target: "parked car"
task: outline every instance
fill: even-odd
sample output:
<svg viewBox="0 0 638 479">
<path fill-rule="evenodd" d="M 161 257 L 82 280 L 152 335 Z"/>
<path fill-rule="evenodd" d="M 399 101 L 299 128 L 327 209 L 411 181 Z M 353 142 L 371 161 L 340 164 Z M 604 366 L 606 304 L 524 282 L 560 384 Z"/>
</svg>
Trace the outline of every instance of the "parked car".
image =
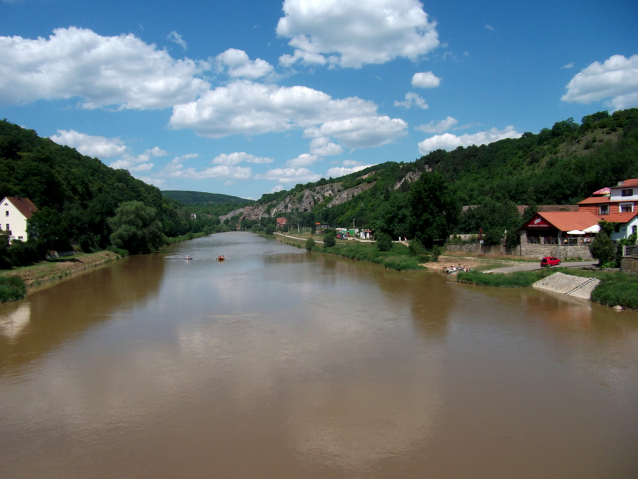
<svg viewBox="0 0 638 479">
<path fill-rule="evenodd" d="M 560 259 L 553 257 L 546 257 L 542 258 L 541 263 L 540 262 L 541 267 L 548 266 L 548 267 L 560 265 L 561 261 Z"/>
</svg>

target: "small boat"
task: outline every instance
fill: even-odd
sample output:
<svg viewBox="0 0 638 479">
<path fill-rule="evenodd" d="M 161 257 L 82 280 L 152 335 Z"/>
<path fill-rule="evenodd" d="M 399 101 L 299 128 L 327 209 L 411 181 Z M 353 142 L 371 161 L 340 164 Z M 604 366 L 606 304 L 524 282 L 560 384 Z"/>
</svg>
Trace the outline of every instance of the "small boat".
<svg viewBox="0 0 638 479">
<path fill-rule="evenodd" d="M 223 255 L 219 255 L 217 258 L 217 261 L 220 262 L 224 261 L 225 259 Z"/>
<path fill-rule="evenodd" d="M 187 256 L 184 257 L 185 260 L 190 260 L 194 259 L 192 257 L 187 255 Z"/>
</svg>

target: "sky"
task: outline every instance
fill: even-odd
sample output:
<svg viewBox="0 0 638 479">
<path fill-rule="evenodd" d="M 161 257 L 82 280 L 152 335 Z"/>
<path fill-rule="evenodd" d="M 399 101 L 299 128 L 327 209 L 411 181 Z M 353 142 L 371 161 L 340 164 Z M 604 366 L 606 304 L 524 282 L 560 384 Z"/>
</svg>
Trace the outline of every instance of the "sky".
<svg viewBox="0 0 638 479">
<path fill-rule="evenodd" d="M 638 107 L 638 1 L 542 0 L 535 1 L 299 0 L 152 1 L 0 0 L 0 116 L 111 166 L 129 170 L 133 176 L 162 189 L 212 192 L 257 199 L 263 194 L 330 177 L 338 177 L 385 161 L 410 162 L 434 150 L 484 144 L 540 130 L 571 117 L 576 120 L 598 111 Z"/>
</svg>

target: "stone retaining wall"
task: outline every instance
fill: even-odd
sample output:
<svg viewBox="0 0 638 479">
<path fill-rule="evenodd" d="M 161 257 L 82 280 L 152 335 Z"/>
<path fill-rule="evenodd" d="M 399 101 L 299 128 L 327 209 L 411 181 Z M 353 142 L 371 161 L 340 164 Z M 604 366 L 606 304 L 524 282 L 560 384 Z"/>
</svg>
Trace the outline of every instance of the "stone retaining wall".
<svg viewBox="0 0 638 479">
<path fill-rule="evenodd" d="M 523 256 L 541 259 L 546 256 L 553 256 L 563 260 L 567 258 L 575 258 L 580 257 L 584 260 L 593 260 L 588 246 L 580 245 L 549 245 L 526 243 L 521 243 L 521 255 Z"/>
<path fill-rule="evenodd" d="M 634 274 L 638 274 L 638 257 L 634 256 L 630 256 L 628 257 L 623 257 L 621 264 L 621 272 L 626 273 Z"/>
<path fill-rule="evenodd" d="M 451 251 L 491 255 L 519 255 L 519 248 L 509 248 L 496 245 L 467 244 L 447 244 L 445 248 L 446 251 Z"/>
</svg>

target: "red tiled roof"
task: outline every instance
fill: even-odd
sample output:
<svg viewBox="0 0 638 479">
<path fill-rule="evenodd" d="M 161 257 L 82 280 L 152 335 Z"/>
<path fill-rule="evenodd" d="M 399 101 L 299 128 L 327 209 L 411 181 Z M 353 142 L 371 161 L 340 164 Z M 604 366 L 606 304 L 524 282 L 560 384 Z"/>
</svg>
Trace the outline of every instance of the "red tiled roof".
<svg viewBox="0 0 638 479">
<path fill-rule="evenodd" d="M 607 215 L 600 215 L 600 218 L 606 221 L 610 222 L 627 223 L 633 219 L 638 213 L 638 212 L 628 212 L 626 213 L 614 213 Z"/>
<path fill-rule="evenodd" d="M 561 231 L 567 232 L 573 230 L 583 230 L 593 225 L 597 225 L 600 220 L 599 217 L 589 212 L 581 211 L 571 212 L 559 211 L 557 212 L 539 212 L 538 214 L 549 223 Z"/>
<path fill-rule="evenodd" d="M 31 218 L 32 214 L 38 211 L 36 206 L 30 200 L 26 198 L 12 197 L 6 197 L 5 199 L 11 202 L 27 219 Z"/>
<path fill-rule="evenodd" d="M 627 179 L 629 180 L 625 180 L 618 185 L 618 187 L 638 187 L 638 179 Z"/>
<path fill-rule="evenodd" d="M 590 197 L 585 199 L 578 203 L 579 205 L 584 204 L 602 204 L 609 203 L 609 197 L 605 196 L 603 197 Z"/>
</svg>

